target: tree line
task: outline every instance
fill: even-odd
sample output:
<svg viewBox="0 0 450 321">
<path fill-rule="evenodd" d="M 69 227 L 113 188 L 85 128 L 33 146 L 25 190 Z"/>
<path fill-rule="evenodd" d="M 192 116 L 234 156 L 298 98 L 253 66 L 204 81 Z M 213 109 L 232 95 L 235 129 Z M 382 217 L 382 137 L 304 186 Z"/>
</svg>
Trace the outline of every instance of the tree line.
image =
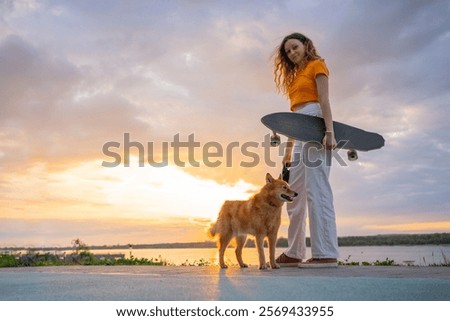
<svg viewBox="0 0 450 321">
<path fill-rule="evenodd" d="M 435 233 L 433 234 L 399 234 L 385 235 L 363 236 L 356 236 L 338 237 L 338 242 L 339 246 L 382 246 L 405 245 L 439 245 L 450 244 L 450 233 Z M 287 247 L 288 242 L 286 238 L 279 238 L 277 242 L 277 247 Z M 308 237 L 306 241 L 308 247 L 310 245 L 310 240 Z"/>
</svg>

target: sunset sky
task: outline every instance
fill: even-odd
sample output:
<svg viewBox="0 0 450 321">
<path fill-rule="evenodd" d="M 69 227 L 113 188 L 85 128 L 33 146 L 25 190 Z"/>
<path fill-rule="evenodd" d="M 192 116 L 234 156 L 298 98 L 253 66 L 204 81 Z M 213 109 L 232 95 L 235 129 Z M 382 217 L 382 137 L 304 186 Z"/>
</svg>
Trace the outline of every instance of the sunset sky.
<svg viewBox="0 0 450 321">
<path fill-rule="evenodd" d="M 0 0 L 0 246 L 67 246 L 76 237 L 91 245 L 205 241 L 205 229 L 226 199 L 246 199 L 264 184 L 267 171 L 276 177 L 281 171 L 281 151 L 265 147 L 268 131 L 259 120 L 264 114 L 288 110 L 288 100 L 276 92 L 273 82 L 272 55 L 284 36 L 293 32 L 301 32 L 311 37 L 330 70 L 330 98 L 334 119 L 384 135 L 386 146 L 379 150 L 359 154 L 359 160 L 342 167 L 335 162 L 331 174 L 340 236 L 394 233 L 419 233 L 450 232 L 450 1 L 263 1 L 76 1 Z M 129 167 L 124 163 L 126 139 L 131 142 Z M 286 237 L 288 218 L 284 210 L 280 235 Z M 113 155 L 120 157 L 120 164 L 111 165 L 115 159 Z M 163 154 L 167 155 L 168 165 L 163 167 Z M 181 146 L 192 146 L 175 150 L 177 139 Z M 345 160 L 345 150 L 338 153 Z"/>
</svg>

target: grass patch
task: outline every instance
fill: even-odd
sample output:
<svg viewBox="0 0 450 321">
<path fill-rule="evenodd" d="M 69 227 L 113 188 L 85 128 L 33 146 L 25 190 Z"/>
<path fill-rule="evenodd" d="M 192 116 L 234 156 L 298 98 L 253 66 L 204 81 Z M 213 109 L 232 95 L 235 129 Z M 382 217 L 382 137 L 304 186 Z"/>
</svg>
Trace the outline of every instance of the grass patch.
<svg viewBox="0 0 450 321">
<path fill-rule="evenodd" d="M 0 254 L 0 267 L 15 267 L 19 266 L 19 264 L 14 255 L 4 254 Z"/>
<path fill-rule="evenodd" d="M 29 252 L 25 254 L 20 254 L 15 255 L 9 254 L 0 254 L 0 267 L 23 267 L 52 266 L 75 265 L 103 265 L 107 266 L 120 265 L 151 265 L 162 266 L 171 265 L 168 262 L 160 257 L 152 259 L 131 257 L 127 258 L 115 255 L 95 255 L 88 251 L 83 251 L 77 254 L 61 255 L 57 255 L 49 253 L 35 253 Z"/>
<path fill-rule="evenodd" d="M 187 260 L 185 261 L 187 262 L 182 263 L 181 266 L 210 266 L 214 265 L 214 263 L 205 259 L 202 258 L 198 260 L 194 260 L 192 263 Z"/>
<path fill-rule="evenodd" d="M 337 262 L 339 265 L 348 266 L 400 266 L 395 261 L 388 258 L 382 261 L 378 260 L 374 262 L 368 262 L 364 261 L 362 262 L 358 262 L 350 261 L 350 255 L 346 260 Z"/>
<path fill-rule="evenodd" d="M 0 267 L 17 267 L 40 266 L 82 265 L 157 265 L 159 266 L 170 265 L 168 262 L 160 257 L 148 259 L 146 258 L 136 258 L 130 252 L 130 258 L 125 258 L 125 254 L 104 254 L 96 255 L 92 253 L 87 245 L 79 239 L 76 239 L 72 241 L 74 248 L 73 253 L 60 255 L 49 253 L 51 252 L 41 253 L 30 250 L 24 254 L 20 253 L 14 254 L 0 254 Z"/>
</svg>

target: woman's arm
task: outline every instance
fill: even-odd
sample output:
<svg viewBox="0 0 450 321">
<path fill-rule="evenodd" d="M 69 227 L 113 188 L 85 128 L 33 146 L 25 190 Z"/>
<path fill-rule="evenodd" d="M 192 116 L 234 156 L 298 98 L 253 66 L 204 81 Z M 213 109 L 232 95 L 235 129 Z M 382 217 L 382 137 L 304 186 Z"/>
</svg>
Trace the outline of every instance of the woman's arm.
<svg viewBox="0 0 450 321">
<path fill-rule="evenodd" d="M 334 149 L 336 146 L 336 141 L 334 136 L 333 123 L 331 108 L 329 100 L 329 94 L 328 77 L 320 73 L 315 79 L 318 92 L 319 100 L 326 129 L 326 132 L 323 141 L 323 145 L 328 149 Z"/>
<path fill-rule="evenodd" d="M 289 167 L 291 166 L 292 150 L 295 140 L 291 138 L 288 138 L 288 140 L 286 146 L 285 152 L 283 160 L 283 165 L 287 167 Z"/>
</svg>

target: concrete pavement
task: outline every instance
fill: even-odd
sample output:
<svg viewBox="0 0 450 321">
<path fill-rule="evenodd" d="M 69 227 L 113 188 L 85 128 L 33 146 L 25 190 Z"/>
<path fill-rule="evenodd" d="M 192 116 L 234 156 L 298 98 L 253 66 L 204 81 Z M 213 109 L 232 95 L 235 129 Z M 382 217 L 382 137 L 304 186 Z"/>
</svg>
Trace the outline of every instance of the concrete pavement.
<svg viewBox="0 0 450 321">
<path fill-rule="evenodd" d="M 326 269 L 310 269 L 284 268 L 277 270 L 260 271 L 254 265 L 247 269 L 232 267 L 226 270 L 222 270 L 215 266 L 203 267 L 185 266 L 62 266 L 58 267 L 0 268 L 0 301 L 43 301 L 47 300 L 80 301 L 155 301 L 181 301 L 188 300 L 193 301 L 220 300 L 233 301 L 237 300 L 286 301 L 306 301 L 310 300 L 325 301 L 369 300 L 373 301 L 384 300 L 424 300 L 433 301 L 450 300 L 450 267 L 380 266 L 342 266 Z"/>
</svg>

